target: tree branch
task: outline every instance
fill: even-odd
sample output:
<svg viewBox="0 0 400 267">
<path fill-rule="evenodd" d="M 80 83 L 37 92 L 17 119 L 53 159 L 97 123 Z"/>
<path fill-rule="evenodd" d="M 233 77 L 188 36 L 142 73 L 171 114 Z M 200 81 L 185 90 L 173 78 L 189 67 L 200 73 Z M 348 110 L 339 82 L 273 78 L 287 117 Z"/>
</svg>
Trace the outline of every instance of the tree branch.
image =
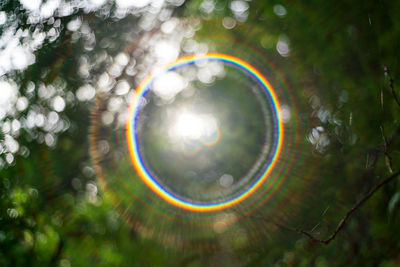
<svg viewBox="0 0 400 267">
<path fill-rule="evenodd" d="M 274 224 L 284 229 L 300 233 L 306 236 L 312 240 L 320 243 L 329 244 L 345 226 L 352 215 L 370 198 L 382 187 L 387 184 L 400 175 L 400 171 L 393 172 L 393 168 L 392 161 L 391 157 L 388 152 L 388 148 L 397 134 L 399 129 L 400 128 L 396 128 L 389 140 L 385 136 L 384 129 L 383 126 L 380 127 L 383 140 L 383 151 L 385 158 L 386 164 L 389 170 L 392 174 L 372 188 L 369 193 L 356 203 L 346 214 L 343 218 L 338 224 L 335 230 L 329 237 L 325 239 L 321 239 L 317 238 L 309 232 L 301 229 L 288 227 L 277 223 Z M 387 66 L 384 66 L 384 70 L 385 74 L 389 79 L 389 86 L 391 90 L 392 95 L 396 103 L 400 106 L 400 101 L 394 88 L 394 82 L 389 70 Z M 383 102 L 382 91 L 381 94 L 381 104 L 383 109 Z"/>
<path fill-rule="evenodd" d="M 393 169 L 392 160 L 388 152 L 388 148 L 391 144 L 397 135 L 400 129 L 400 127 L 397 127 L 389 138 L 388 140 L 385 135 L 383 126 L 380 127 L 383 140 L 383 151 L 385 158 L 386 164 L 391 174 L 391 175 L 386 178 L 372 188 L 367 194 L 348 210 L 346 214 L 339 222 L 334 232 L 330 236 L 325 239 L 321 239 L 314 236 L 312 233 L 314 230 L 320 223 L 313 227 L 311 231 L 307 231 L 299 228 L 295 228 L 284 225 L 275 221 L 269 220 L 262 218 L 265 222 L 271 223 L 285 230 L 295 232 L 307 236 L 311 240 L 315 242 L 324 244 L 328 244 L 335 239 L 338 234 L 346 225 L 350 219 L 352 215 L 382 187 L 390 182 L 400 175 L 400 170 L 394 172 Z M 393 79 L 387 66 L 384 66 L 384 70 L 385 74 L 389 79 L 389 86 L 391 90 L 392 95 L 396 103 L 400 106 L 400 101 L 398 97 L 394 88 L 394 84 Z M 383 109 L 383 91 L 381 91 L 381 105 Z M 366 168 L 368 168 L 369 162 L 369 154 L 367 154 L 367 159 Z M 377 157 L 376 156 L 373 161 L 373 165 L 374 167 L 377 161 Z"/>
<path fill-rule="evenodd" d="M 340 221 L 337 226 L 335 230 L 329 237 L 325 239 L 321 239 L 317 238 L 309 232 L 298 228 L 294 228 L 286 226 L 276 222 L 272 222 L 277 226 L 288 231 L 296 232 L 302 234 L 306 236 L 310 239 L 316 242 L 325 244 L 329 244 L 345 226 L 353 214 L 369 199 L 382 187 L 387 184 L 400 175 L 400 171 L 397 171 L 379 183 L 366 195 L 353 206 Z"/>
<path fill-rule="evenodd" d="M 389 86 L 391 90 L 391 92 L 393 96 L 393 97 L 398 105 L 400 106 L 400 100 L 394 88 L 394 81 L 391 75 L 390 71 L 387 66 L 384 66 L 384 70 L 385 74 L 389 79 Z"/>
<path fill-rule="evenodd" d="M 383 140 L 383 152 L 385 157 L 385 161 L 390 173 L 393 173 L 392 160 L 392 159 L 388 152 L 388 148 L 389 144 L 386 138 L 384 133 L 384 129 L 382 125 L 381 127 L 380 127 Z"/>
</svg>

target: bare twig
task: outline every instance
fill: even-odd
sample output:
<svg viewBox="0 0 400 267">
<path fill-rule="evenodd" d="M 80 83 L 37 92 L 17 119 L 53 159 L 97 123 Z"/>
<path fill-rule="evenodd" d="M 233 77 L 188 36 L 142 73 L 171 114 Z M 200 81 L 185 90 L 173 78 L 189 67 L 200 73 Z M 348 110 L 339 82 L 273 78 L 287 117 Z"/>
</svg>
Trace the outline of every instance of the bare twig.
<svg viewBox="0 0 400 267">
<path fill-rule="evenodd" d="M 384 129 L 382 125 L 381 127 L 380 127 L 383 140 L 383 152 L 385 157 L 385 161 L 390 173 L 393 173 L 392 161 L 391 157 L 388 152 L 388 145 L 389 145 L 384 133 Z"/>
<path fill-rule="evenodd" d="M 279 223 L 273 222 L 276 226 L 289 231 L 296 232 L 302 234 L 306 236 L 313 241 L 325 244 L 329 244 L 345 226 L 353 214 L 370 198 L 383 186 L 389 183 L 395 178 L 400 175 L 400 171 L 397 171 L 379 183 L 366 195 L 353 206 L 340 221 L 337 226 L 335 230 L 329 237 L 325 239 L 321 239 L 317 238 L 309 232 L 302 229 L 289 227 Z"/>
<path fill-rule="evenodd" d="M 389 86 L 391 90 L 393 97 L 398 105 L 400 106 L 400 101 L 399 97 L 398 97 L 394 87 L 394 81 L 392 76 L 391 75 L 390 71 L 387 66 L 384 66 L 384 70 L 385 74 L 388 78 L 389 80 Z"/>
<path fill-rule="evenodd" d="M 320 224 L 321 226 L 323 218 L 328 210 L 329 210 L 330 207 L 328 206 L 323 212 L 321 216 L 321 219 L 310 231 L 311 234 L 317 227 L 319 227 Z"/>
</svg>

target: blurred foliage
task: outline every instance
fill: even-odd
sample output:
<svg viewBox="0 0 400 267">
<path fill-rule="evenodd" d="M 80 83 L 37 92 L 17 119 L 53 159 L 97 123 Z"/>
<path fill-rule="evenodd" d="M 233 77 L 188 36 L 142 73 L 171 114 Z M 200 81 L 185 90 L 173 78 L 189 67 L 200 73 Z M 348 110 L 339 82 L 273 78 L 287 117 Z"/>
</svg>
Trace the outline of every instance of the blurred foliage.
<svg viewBox="0 0 400 267">
<path fill-rule="evenodd" d="M 89 1 L 60 1 L 70 9 L 36 15 L 24 1 L 3 1 L 0 5 L 5 20 L 0 26 L 2 57 L 4 63 L 10 50 L 5 49 L 16 37 L 25 54 L 34 56 L 32 63 L 1 65 L 1 81 L 14 81 L 18 90 L 15 100 L 17 109 L 7 109 L 6 115 L 1 116 L 0 153 L 0 266 L 48 265 L 69 266 L 177 266 L 230 265 L 271 266 L 400 266 L 400 189 L 398 179 L 381 189 L 358 211 L 344 230 L 327 246 L 317 244 L 298 234 L 278 229 L 272 238 L 250 243 L 236 251 L 175 251 L 156 242 L 142 237 L 118 214 L 110 201 L 98 187 L 89 155 L 88 135 L 93 97 L 79 97 L 78 91 L 84 84 L 95 84 L 118 53 L 151 29 L 144 26 L 144 21 L 151 17 L 159 24 L 162 17 L 200 18 L 208 22 L 200 32 L 204 35 L 221 35 L 220 20 L 228 17 L 247 30 L 234 33 L 237 40 L 245 40 L 247 36 L 260 36 L 254 48 L 273 54 L 285 63 L 281 73 L 287 79 L 301 109 L 296 115 L 300 129 L 298 134 L 307 142 L 307 151 L 298 152 L 309 154 L 313 163 L 295 172 L 295 179 L 307 179 L 307 170 L 315 166 L 311 185 L 303 194 L 308 197 L 298 200 L 295 218 L 290 218 L 282 223 L 311 230 L 316 224 L 314 233 L 322 237 L 329 235 L 350 207 L 374 185 L 389 174 L 383 155 L 382 126 L 386 138 L 392 138 L 388 151 L 392 157 L 393 169 L 398 170 L 400 156 L 398 131 L 400 110 L 392 96 L 389 77 L 383 70 L 387 66 L 394 81 L 394 90 L 400 94 L 400 38 L 400 1 L 223 1 L 201 0 L 166 1 L 157 11 L 136 7 L 127 12 L 117 6 L 125 1 L 108 2 L 97 6 Z M 38 114 L 43 114 L 48 122 L 54 119 L 54 125 L 46 127 Z M 36 116 L 35 126 L 29 127 L 28 116 Z M 235 13 L 235 6 L 246 7 L 243 13 Z M 38 44 L 29 46 L 31 38 L 39 38 Z M 280 51 L 279 44 L 291 51 Z M 5 89 L 0 87 L 0 97 Z M 52 1 L 43 1 L 42 6 Z"/>
</svg>

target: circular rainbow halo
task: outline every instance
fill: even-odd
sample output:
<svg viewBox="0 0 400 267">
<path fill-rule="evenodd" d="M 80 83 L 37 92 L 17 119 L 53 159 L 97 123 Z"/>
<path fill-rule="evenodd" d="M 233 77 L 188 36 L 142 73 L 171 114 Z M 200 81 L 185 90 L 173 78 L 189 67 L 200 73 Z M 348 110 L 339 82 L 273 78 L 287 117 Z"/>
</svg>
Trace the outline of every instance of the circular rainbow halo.
<svg viewBox="0 0 400 267">
<path fill-rule="evenodd" d="M 242 202 L 265 183 L 277 162 L 282 148 L 284 130 L 278 98 L 268 80 L 253 66 L 237 57 L 220 53 L 207 53 L 182 57 L 146 77 L 136 89 L 129 108 L 126 137 L 131 160 L 139 177 L 151 190 L 168 203 L 180 208 L 197 212 L 207 212 L 225 209 Z M 197 75 L 207 86 L 207 92 L 200 98 L 193 92 L 192 83 L 182 78 L 192 73 L 190 67 L 197 66 L 212 72 L 213 66 L 221 66 L 227 68 L 220 73 L 233 73 L 231 81 L 223 82 L 224 78 L 211 82 L 207 81 L 207 77 Z M 156 107 L 160 105 L 156 100 L 145 100 L 150 94 L 158 96 L 168 105 L 180 106 L 177 108 L 170 108 L 164 112 L 159 112 Z M 168 114 L 167 119 L 162 119 L 157 123 L 147 123 L 154 115 L 161 116 Z M 244 172 L 237 171 L 233 176 L 229 170 L 241 164 L 248 169 Z M 169 120 L 168 129 L 160 126 L 161 130 L 155 130 L 156 134 L 150 135 L 146 133 Z M 200 165 L 205 168 L 218 166 L 218 171 L 193 171 Z M 185 174 L 180 175 L 173 171 L 179 166 Z M 175 148 L 174 152 L 168 148 L 168 143 Z M 219 64 L 209 67 L 205 65 L 214 63 Z M 156 149 L 159 155 L 154 157 Z M 159 167 L 160 161 L 165 167 Z M 201 100 L 184 100 L 196 98 Z M 167 173 L 168 178 L 162 178 Z"/>
</svg>

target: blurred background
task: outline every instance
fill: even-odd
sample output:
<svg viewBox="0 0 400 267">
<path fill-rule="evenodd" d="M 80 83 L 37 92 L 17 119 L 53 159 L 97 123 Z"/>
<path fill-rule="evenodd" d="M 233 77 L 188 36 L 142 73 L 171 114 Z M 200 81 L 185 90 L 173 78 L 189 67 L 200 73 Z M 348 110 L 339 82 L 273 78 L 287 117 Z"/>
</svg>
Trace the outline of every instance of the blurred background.
<svg viewBox="0 0 400 267">
<path fill-rule="evenodd" d="M 400 266 L 400 187 L 398 177 L 384 185 L 354 213 L 344 228 L 327 244 L 318 243 L 295 229 L 301 229 L 319 239 L 329 238 L 348 211 L 374 187 L 399 169 L 400 153 L 399 118 L 400 38 L 400 1 L 337 1 L 163 0 L 89 0 L 79 1 L 57 0 L 4 0 L 0 5 L 0 266 L 84 266 L 88 265 L 115 266 Z M 201 213 L 183 209 L 167 203 L 144 184 L 132 165 L 126 133 L 130 105 L 138 87 L 148 75 L 183 56 L 213 52 L 222 53 L 240 58 L 258 70 L 270 83 L 280 102 L 279 114 L 274 113 L 273 103 L 260 85 L 244 71 L 221 61 L 210 61 L 186 66 L 157 76 L 148 94 L 141 100 L 137 134 L 144 163 L 152 175 L 171 192 L 188 201 L 211 203 L 224 201 L 242 192 L 257 179 L 273 157 L 275 145 L 280 135 L 275 125 L 281 120 L 284 130 L 283 143 L 275 166 L 260 189 L 239 204 L 223 210 Z"/>
</svg>

